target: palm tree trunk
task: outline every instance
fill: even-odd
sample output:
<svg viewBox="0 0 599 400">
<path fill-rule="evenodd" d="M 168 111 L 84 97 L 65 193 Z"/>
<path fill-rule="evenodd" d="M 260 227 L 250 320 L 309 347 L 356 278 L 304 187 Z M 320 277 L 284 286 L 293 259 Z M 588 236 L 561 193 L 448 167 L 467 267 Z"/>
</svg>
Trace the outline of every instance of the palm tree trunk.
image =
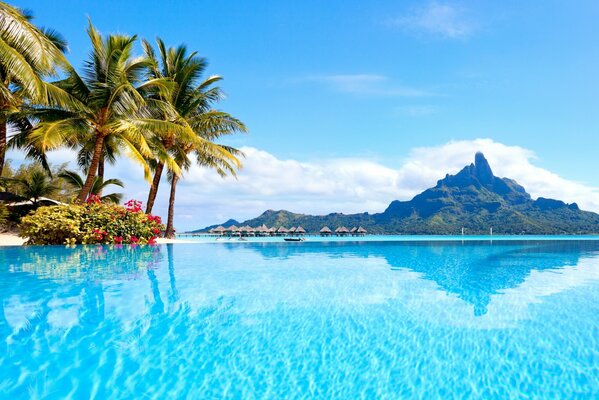
<svg viewBox="0 0 599 400">
<path fill-rule="evenodd" d="M 98 169 L 99 162 L 102 154 L 103 149 L 104 135 L 98 134 L 96 138 L 92 159 L 89 168 L 86 180 L 75 202 L 81 203 L 85 202 L 90 191 L 92 187 L 95 176 Z"/>
<path fill-rule="evenodd" d="M 7 145 L 6 146 L 7 138 L 7 126 L 6 119 L 0 119 L 0 176 L 1 176 L 4 166 L 5 162 L 5 158 Z"/>
<path fill-rule="evenodd" d="M 175 196 L 176 186 L 179 178 L 177 175 L 173 175 L 170 192 L 169 203 L 167 223 L 165 234 L 165 238 L 175 238 L 175 233 L 173 224 L 174 214 L 174 210 Z"/>
<path fill-rule="evenodd" d="M 146 214 L 150 214 L 152 211 L 154 203 L 156 198 L 161 177 L 164 167 L 163 163 L 159 162 L 156 167 L 153 179 L 148 197 L 146 210 Z"/>
<path fill-rule="evenodd" d="M 100 182 L 104 182 L 104 172 L 105 160 L 105 156 L 104 152 L 102 152 L 98 165 L 97 175 L 99 178 Z M 96 194 L 101 197 L 102 195 L 102 188 L 101 185 L 98 193 Z"/>
</svg>

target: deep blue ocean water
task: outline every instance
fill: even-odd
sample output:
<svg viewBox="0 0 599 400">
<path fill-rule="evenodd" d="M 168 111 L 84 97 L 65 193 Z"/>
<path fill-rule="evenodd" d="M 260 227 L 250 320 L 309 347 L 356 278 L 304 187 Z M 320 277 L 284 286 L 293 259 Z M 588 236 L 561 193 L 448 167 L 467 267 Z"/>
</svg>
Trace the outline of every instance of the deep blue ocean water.
<svg viewBox="0 0 599 400">
<path fill-rule="evenodd" d="M 0 248 L 0 398 L 142 399 L 147 398 L 323 399 L 476 398 L 590 399 L 599 397 L 599 240 L 530 240 L 488 241 L 361 241 L 285 243 L 209 243 L 116 248 L 107 246 Z"/>
</svg>

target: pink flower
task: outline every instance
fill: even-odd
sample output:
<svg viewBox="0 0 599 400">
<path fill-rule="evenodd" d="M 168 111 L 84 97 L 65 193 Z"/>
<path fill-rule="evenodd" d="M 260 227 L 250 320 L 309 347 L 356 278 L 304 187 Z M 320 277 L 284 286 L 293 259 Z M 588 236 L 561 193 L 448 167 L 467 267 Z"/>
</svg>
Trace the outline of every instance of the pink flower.
<svg viewBox="0 0 599 400">
<path fill-rule="evenodd" d="M 132 212 L 141 212 L 142 210 L 141 205 L 142 207 L 142 203 L 143 202 L 132 199 L 125 203 L 125 207 L 127 211 Z"/>
<path fill-rule="evenodd" d="M 101 200 L 99 196 L 97 195 L 89 195 L 87 198 L 86 203 L 89 204 L 101 204 Z"/>
</svg>

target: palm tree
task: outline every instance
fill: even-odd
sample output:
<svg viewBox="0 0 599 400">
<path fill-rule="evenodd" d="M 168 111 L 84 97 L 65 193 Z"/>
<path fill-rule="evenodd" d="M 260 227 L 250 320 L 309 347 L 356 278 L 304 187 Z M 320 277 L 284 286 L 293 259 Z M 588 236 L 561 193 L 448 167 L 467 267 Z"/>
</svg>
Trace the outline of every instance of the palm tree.
<svg viewBox="0 0 599 400">
<path fill-rule="evenodd" d="M 125 149 L 128 155 L 143 166 L 146 178 L 149 179 L 150 173 L 146 159 L 154 156 L 147 141 L 151 132 L 160 133 L 167 130 L 193 139 L 193 133 L 189 128 L 161 119 L 152 118 L 152 110 L 165 108 L 161 112 L 168 114 L 168 105 L 158 100 L 145 101 L 142 94 L 149 90 L 157 94 L 170 85 L 167 79 L 141 80 L 142 73 L 149 64 L 147 59 L 143 57 L 132 58 L 132 50 L 137 36 L 110 35 L 104 39 L 90 22 L 88 32 L 92 45 L 92 52 L 85 65 L 85 73 L 82 78 L 74 69 L 69 69 L 67 78 L 54 84 L 60 88 L 71 94 L 77 101 L 76 107 L 40 110 L 34 115 L 41 121 L 29 136 L 30 142 L 43 153 L 49 150 L 64 146 L 89 149 L 90 157 L 85 181 L 76 201 L 83 202 L 90 193 L 102 159 L 107 154 L 105 150 L 109 144 L 114 149 Z"/>
<path fill-rule="evenodd" d="M 244 154 L 239 150 L 229 146 L 214 144 L 211 146 L 198 147 L 192 144 L 179 143 L 172 149 L 176 154 L 175 159 L 182 170 L 188 170 L 192 163 L 190 155 L 194 155 L 198 165 L 215 170 L 222 177 L 229 175 L 236 176 L 236 170 L 242 166 L 238 158 Z M 171 184 L 170 188 L 169 203 L 165 233 L 165 238 L 172 238 L 175 236 L 174 223 L 174 208 L 176 193 L 176 187 L 181 177 L 172 171 L 169 171 L 169 180 Z M 234 130 L 244 130 L 245 128 L 243 124 L 237 120 L 233 119 L 240 126 Z"/>
<path fill-rule="evenodd" d="M 172 235 L 174 231 L 172 224 L 176 186 L 179 179 L 178 169 L 188 166 L 187 156 L 192 152 L 208 154 L 211 160 L 231 166 L 231 173 L 241 166 L 235 154 L 240 154 L 237 150 L 214 143 L 215 139 L 223 135 L 246 130 L 244 124 L 226 113 L 211 110 L 211 104 L 223 98 L 222 93 L 218 87 L 212 85 L 222 79 L 218 76 L 212 76 L 198 83 L 207 65 L 206 59 L 197 56 L 195 52 L 188 55 L 185 46 L 167 49 L 162 39 L 156 39 L 159 56 L 147 41 L 142 42 L 146 56 L 150 60 L 149 79 L 171 79 L 174 85 L 158 93 L 153 93 L 152 97 L 170 104 L 170 109 L 175 115 L 161 115 L 164 119 L 172 118 L 173 122 L 190 127 L 199 140 L 191 141 L 173 131 L 168 131 L 155 135 L 152 142 L 155 147 L 175 156 L 177 169 L 167 165 L 171 182 L 171 190 L 169 202 L 169 211 L 170 231 L 167 227 L 167 234 Z M 154 151 L 159 156 L 154 162 L 154 175 L 148 197 L 146 213 L 151 213 L 165 165 L 164 159 L 168 159 L 167 154 Z"/>
<path fill-rule="evenodd" d="M 118 204 L 122 200 L 123 194 L 121 193 L 111 193 L 106 195 L 102 195 L 102 191 L 108 186 L 113 185 L 123 188 L 124 186 L 123 182 L 118 179 L 109 179 L 105 180 L 98 175 L 94 177 L 94 180 L 89 194 L 100 196 L 100 200 L 104 202 L 110 202 Z M 75 189 L 78 196 L 84 185 L 84 180 L 77 172 L 70 170 L 65 170 L 58 174 L 58 177 L 66 181 L 69 185 Z"/>
<path fill-rule="evenodd" d="M 69 96 L 57 88 L 43 81 L 44 77 L 56 75 L 59 69 L 69 66 L 63 53 L 66 47 L 66 42 L 54 31 L 40 29 L 31 23 L 32 15 L 0 1 L 0 173 L 3 168 L 6 154 L 8 125 L 12 125 L 19 130 L 28 125 L 25 120 L 23 109 L 35 104 L 62 106 L 70 103 Z M 33 151 L 28 151 L 29 155 L 35 155 Z"/>
<path fill-rule="evenodd" d="M 36 207 L 40 198 L 49 196 L 56 192 L 59 188 L 51 182 L 46 174 L 41 171 L 34 171 L 29 178 L 18 180 L 17 184 L 19 188 L 20 195 L 32 200 L 33 205 Z"/>
</svg>

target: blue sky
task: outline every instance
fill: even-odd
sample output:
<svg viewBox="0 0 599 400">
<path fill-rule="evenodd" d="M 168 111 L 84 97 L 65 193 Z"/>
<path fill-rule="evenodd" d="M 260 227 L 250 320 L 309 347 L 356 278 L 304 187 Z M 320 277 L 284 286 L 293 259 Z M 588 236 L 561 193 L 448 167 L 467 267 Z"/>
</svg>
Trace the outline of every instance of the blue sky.
<svg viewBox="0 0 599 400">
<path fill-rule="evenodd" d="M 586 186 L 596 196 L 599 183 L 596 152 L 599 147 L 599 43 L 598 36 L 599 4 L 595 1 L 518 1 L 434 2 L 386 1 L 367 2 L 347 1 L 210 1 L 126 1 L 81 2 L 15 1 L 11 3 L 33 11 L 38 24 L 59 30 L 69 42 L 71 62 L 79 68 L 90 47 L 85 32 L 88 15 L 102 33 L 127 33 L 150 39 L 159 36 L 172 45 L 184 43 L 210 60 L 209 73 L 222 75 L 228 99 L 220 106 L 247 123 L 251 133 L 230 141 L 235 145 L 262 151 L 281 160 L 296 160 L 300 163 L 321 163 L 327 160 L 360 159 L 400 171 L 423 148 L 438 149 L 454 140 L 470 144 L 481 138 L 527 151 L 525 158 L 532 165 Z M 256 189 L 256 197 L 245 200 L 269 206 L 268 193 Z M 304 211 L 322 211 L 303 202 Z"/>
</svg>

